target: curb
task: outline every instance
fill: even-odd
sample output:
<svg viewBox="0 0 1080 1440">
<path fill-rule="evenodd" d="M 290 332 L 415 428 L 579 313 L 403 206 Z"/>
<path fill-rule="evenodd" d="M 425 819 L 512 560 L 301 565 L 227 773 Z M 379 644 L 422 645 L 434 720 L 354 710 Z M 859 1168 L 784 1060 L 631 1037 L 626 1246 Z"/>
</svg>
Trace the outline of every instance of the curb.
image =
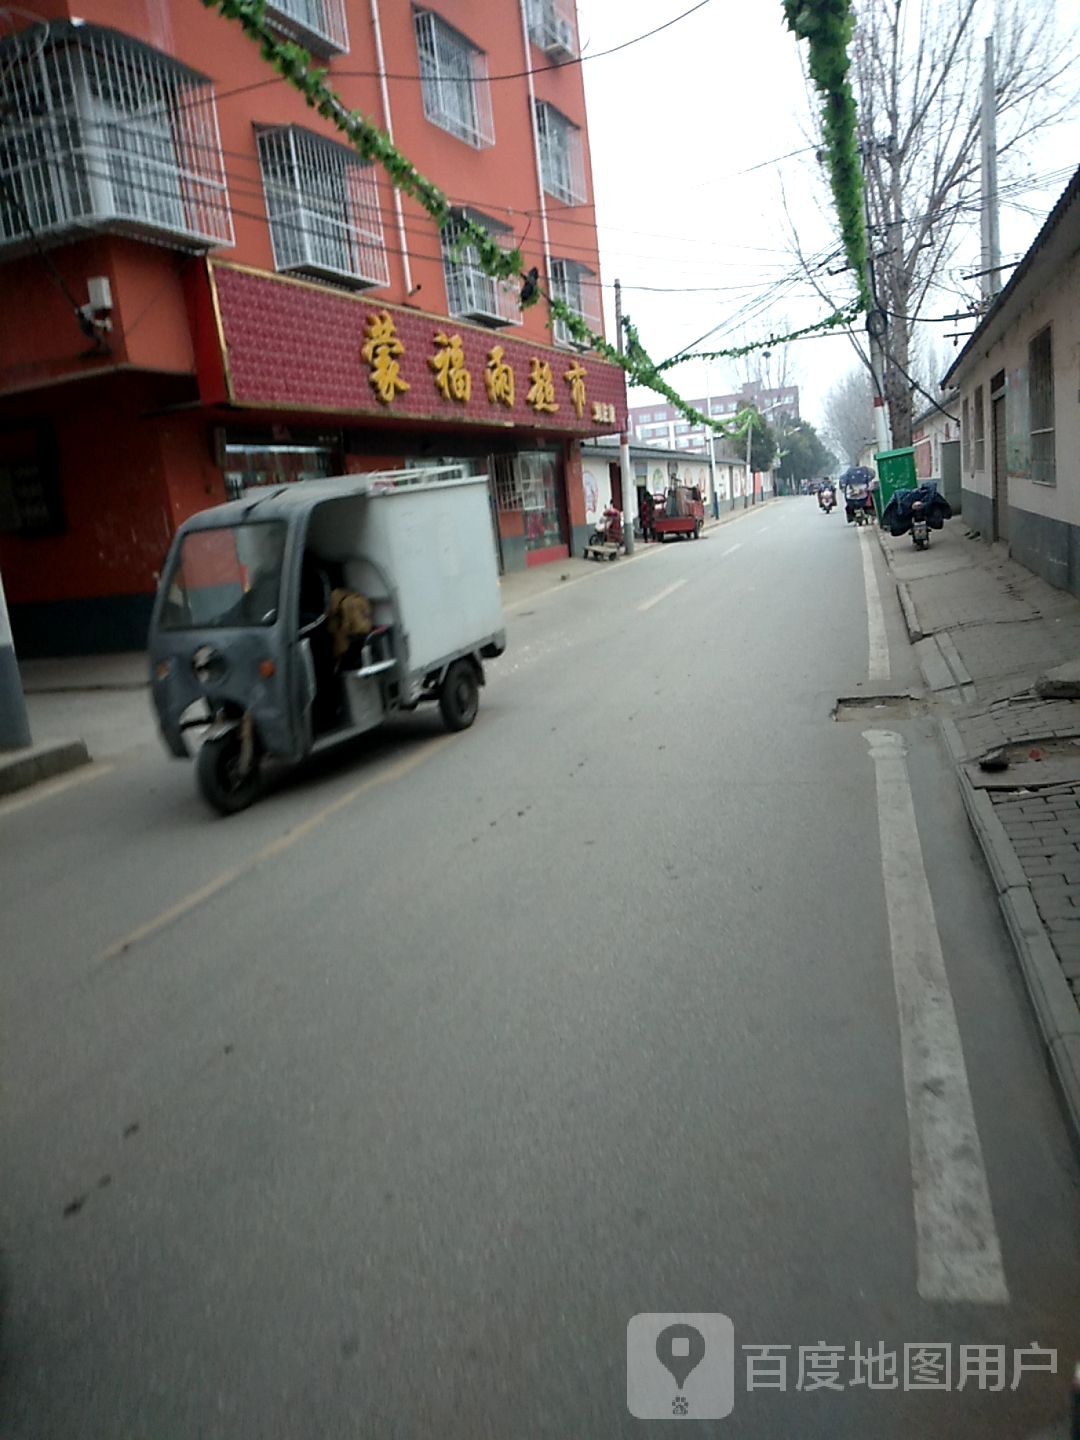
<svg viewBox="0 0 1080 1440">
<path fill-rule="evenodd" d="M 1076 1141 L 1080 1144 L 1080 1012 L 1036 908 L 1030 887 L 1006 832 L 987 793 L 975 790 L 963 770 L 964 749 L 955 722 L 945 718 L 942 723 L 946 743 L 955 767 L 965 809 L 985 857 L 1046 1051 L 1050 1069 L 1065 1103 Z"/>
<path fill-rule="evenodd" d="M 910 644 L 914 644 L 925 638 L 908 584 L 904 581 L 896 580 L 896 588 Z"/>
<path fill-rule="evenodd" d="M 41 746 L 0 756 L 0 796 L 6 796 L 88 763 L 91 757 L 83 740 Z"/>
</svg>

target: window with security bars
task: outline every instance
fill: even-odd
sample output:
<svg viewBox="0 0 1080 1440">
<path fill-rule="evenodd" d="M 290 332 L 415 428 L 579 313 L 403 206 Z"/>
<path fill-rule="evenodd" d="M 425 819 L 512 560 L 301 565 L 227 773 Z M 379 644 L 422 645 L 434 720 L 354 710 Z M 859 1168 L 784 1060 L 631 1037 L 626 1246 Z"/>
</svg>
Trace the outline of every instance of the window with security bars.
<svg viewBox="0 0 1080 1440">
<path fill-rule="evenodd" d="M 961 440 L 962 470 L 966 473 L 970 473 L 972 460 L 971 445 L 971 409 L 969 397 L 965 396 L 962 402 L 961 427 Z"/>
<path fill-rule="evenodd" d="M 424 113 L 429 121 L 476 148 L 494 145 L 494 128 L 485 56 L 466 37 L 429 11 L 417 10 L 414 15 Z"/>
<path fill-rule="evenodd" d="M 974 471 L 982 471 L 986 469 L 985 454 L 986 444 L 985 429 L 984 388 L 981 384 L 975 388 L 973 407 L 972 459 Z"/>
<path fill-rule="evenodd" d="M 23 249 L 35 241 L 106 230 L 133 233 L 194 250 L 233 244 L 233 231 L 212 86 L 206 78 L 130 38 L 89 25 L 54 24 L 43 43 L 39 30 L 27 31 L 0 48 L 0 248 Z"/>
<path fill-rule="evenodd" d="M 358 288 L 387 286 L 390 280 L 373 168 L 343 146 L 296 127 L 282 127 L 259 132 L 258 145 L 275 265 L 279 271 L 307 273 Z"/>
<path fill-rule="evenodd" d="M 551 263 L 550 290 L 552 298 L 563 302 L 593 332 L 598 331 L 600 322 L 600 302 L 599 285 L 594 274 L 585 267 L 575 262 L 562 259 L 553 259 Z M 555 315 L 553 322 L 553 335 L 557 344 L 582 349 L 588 349 L 588 343 L 577 339 L 565 320 Z"/>
<path fill-rule="evenodd" d="M 550 195 L 570 205 L 582 204 L 586 200 L 583 158 L 580 130 L 559 111 L 545 102 L 536 102 L 535 115 L 540 153 L 543 188 Z"/>
<path fill-rule="evenodd" d="M 345 53 L 348 49 L 348 34 L 344 0 L 266 0 L 266 20 L 289 38 L 297 40 L 311 51 L 326 55 Z"/>
<path fill-rule="evenodd" d="M 447 315 L 473 320 L 493 327 L 522 323 L 517 283 L 497 280 L 483 271 L 475 248 L 467 240 L 464 228 L 465 212 L 457 212 L 441 233 L 442 256 L 448 303 Z M 483 216 L 470 212 L 468 218 L 488 231 L 499 244 L 509 243 L 510 231 Z"/>
<path fill-rule="evenodd" d="M 519 511 L 523 509 L 523 495 L 520 472 L 514 456 L 493 456 L 491 463 L 497 507 L 499 511 Z"/>
<path fill-rule="evenodd" d="M 1029 421 L 1030 425 L 1032 478 L 1035 483 L 1050 485 L 1056 484 L 1054 376 L 1051 327 L 1046 327 L 1029 343 Z"/>
</svg>

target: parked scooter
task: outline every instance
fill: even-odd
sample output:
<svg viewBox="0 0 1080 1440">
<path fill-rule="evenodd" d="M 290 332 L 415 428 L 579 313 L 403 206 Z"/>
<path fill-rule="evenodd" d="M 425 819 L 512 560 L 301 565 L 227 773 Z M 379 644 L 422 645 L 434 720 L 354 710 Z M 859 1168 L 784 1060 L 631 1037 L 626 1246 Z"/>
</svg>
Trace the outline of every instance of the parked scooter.
<svg viewBox="0 0 1080 1440">
<path fill-rule="evenodd" d="M 911 535 L 914 546 L 918 549 L 928 548 L 929 542 L 929 525 L 925 503 L 920 500 L 915 500 L 911 507 Z"/>
</svg>

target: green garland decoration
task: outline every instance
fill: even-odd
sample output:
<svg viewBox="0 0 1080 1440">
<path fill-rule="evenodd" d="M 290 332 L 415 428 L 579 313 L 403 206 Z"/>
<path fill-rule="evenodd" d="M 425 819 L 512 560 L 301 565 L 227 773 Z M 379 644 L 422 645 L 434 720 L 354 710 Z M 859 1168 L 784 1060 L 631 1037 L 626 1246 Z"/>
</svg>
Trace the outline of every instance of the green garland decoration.
<svg viewBox="0 0 1080 1440">
<path fill-rule="evenodd" d="M 202 0 L 203 6 L 238 24 L 280 76 L 302 94 L 307 104 L 342 133 L 364 161 L 379 164 L 395 187 L 416 200 L 442 231 L 452 222 L 452 208 L 448 197 L 401 153 L 382 129 L 360 112 L 347 108 L 327 82 L 328 70 L 316 65 L 306 48 L 280 37 L 266 17 L 266 0 Z M 551 316 L 561 319 L 575 340 L 624 370 L 632 384 L 655 390 L 691 423 L 703 424 L 725 436 L 745 435 L 757 412 L 749 410 L 738 413 L 734 426 L 704 415 L 683 399 L 660 375 L 680 359 L 706 357 L 686 356 L 656 364 L 642 347 L 636 329 L 624 318 L 627 341 L 624 354 L 587 326 L 578 314 L 557 298 L 547 295 Z M 482 271 L 501 281 L 523 279 L 524 262 L 520 249 L 504 250 L 479 224 L 464 216 L 458 218 L 459 238 L 456 249 L 471 248 Z M 787 337 L 776 337 L 716 355 L 740 356 L 842 322 L 835 317 Z M 520 303 L 525 309 L 538 302 L 544 292 L 536 285 Z"/>
<path fill-rule="evenodd" d="M 857 115 L 855 98 L 848 79 L 850 63 L 848 51 L 855 23 L 851 0 L 782 0 L 786 24 L 797 39 L 809 41 L 809 72 L 821 99 L 825 155 L 845 256 L 856 277 L 859 309 L 868 313 L 873 307 L 867 284 L 867 245 L 863 205 L 863 185 L 857 138 Z"/>
<path fill-rule="evenodd" d="M 710 361 L 728 358 L 737 359 L 764 348 L 774 348 L 791 341 L 813 335 L 827 333 L 833 329 L 850 327 L 861 312 L 861 305 L 856 301 L 820 321 L 783 335 L 774 335 L 739 347 L 710 351 L 684 351 L 659 363 L 656 368 L 659 372 L 691 360 Z"/>
</svg>

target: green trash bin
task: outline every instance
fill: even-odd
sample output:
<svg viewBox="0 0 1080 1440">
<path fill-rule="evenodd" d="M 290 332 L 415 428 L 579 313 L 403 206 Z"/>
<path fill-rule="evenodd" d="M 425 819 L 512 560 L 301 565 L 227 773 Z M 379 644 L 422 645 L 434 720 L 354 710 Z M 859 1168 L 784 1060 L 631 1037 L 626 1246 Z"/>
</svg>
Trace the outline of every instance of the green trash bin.
<svg viewBox="0 0 1080 1440">
<path fill-rule="evenodd" d="M 880 484 L 873 492 L 878 521 L 881 522 L 885 510 L 897 492 L 918 488 L 915 466 L 914 447 L 904 447 L 899 449 L 877 453 L 874 458 Z"/>
</svg>

